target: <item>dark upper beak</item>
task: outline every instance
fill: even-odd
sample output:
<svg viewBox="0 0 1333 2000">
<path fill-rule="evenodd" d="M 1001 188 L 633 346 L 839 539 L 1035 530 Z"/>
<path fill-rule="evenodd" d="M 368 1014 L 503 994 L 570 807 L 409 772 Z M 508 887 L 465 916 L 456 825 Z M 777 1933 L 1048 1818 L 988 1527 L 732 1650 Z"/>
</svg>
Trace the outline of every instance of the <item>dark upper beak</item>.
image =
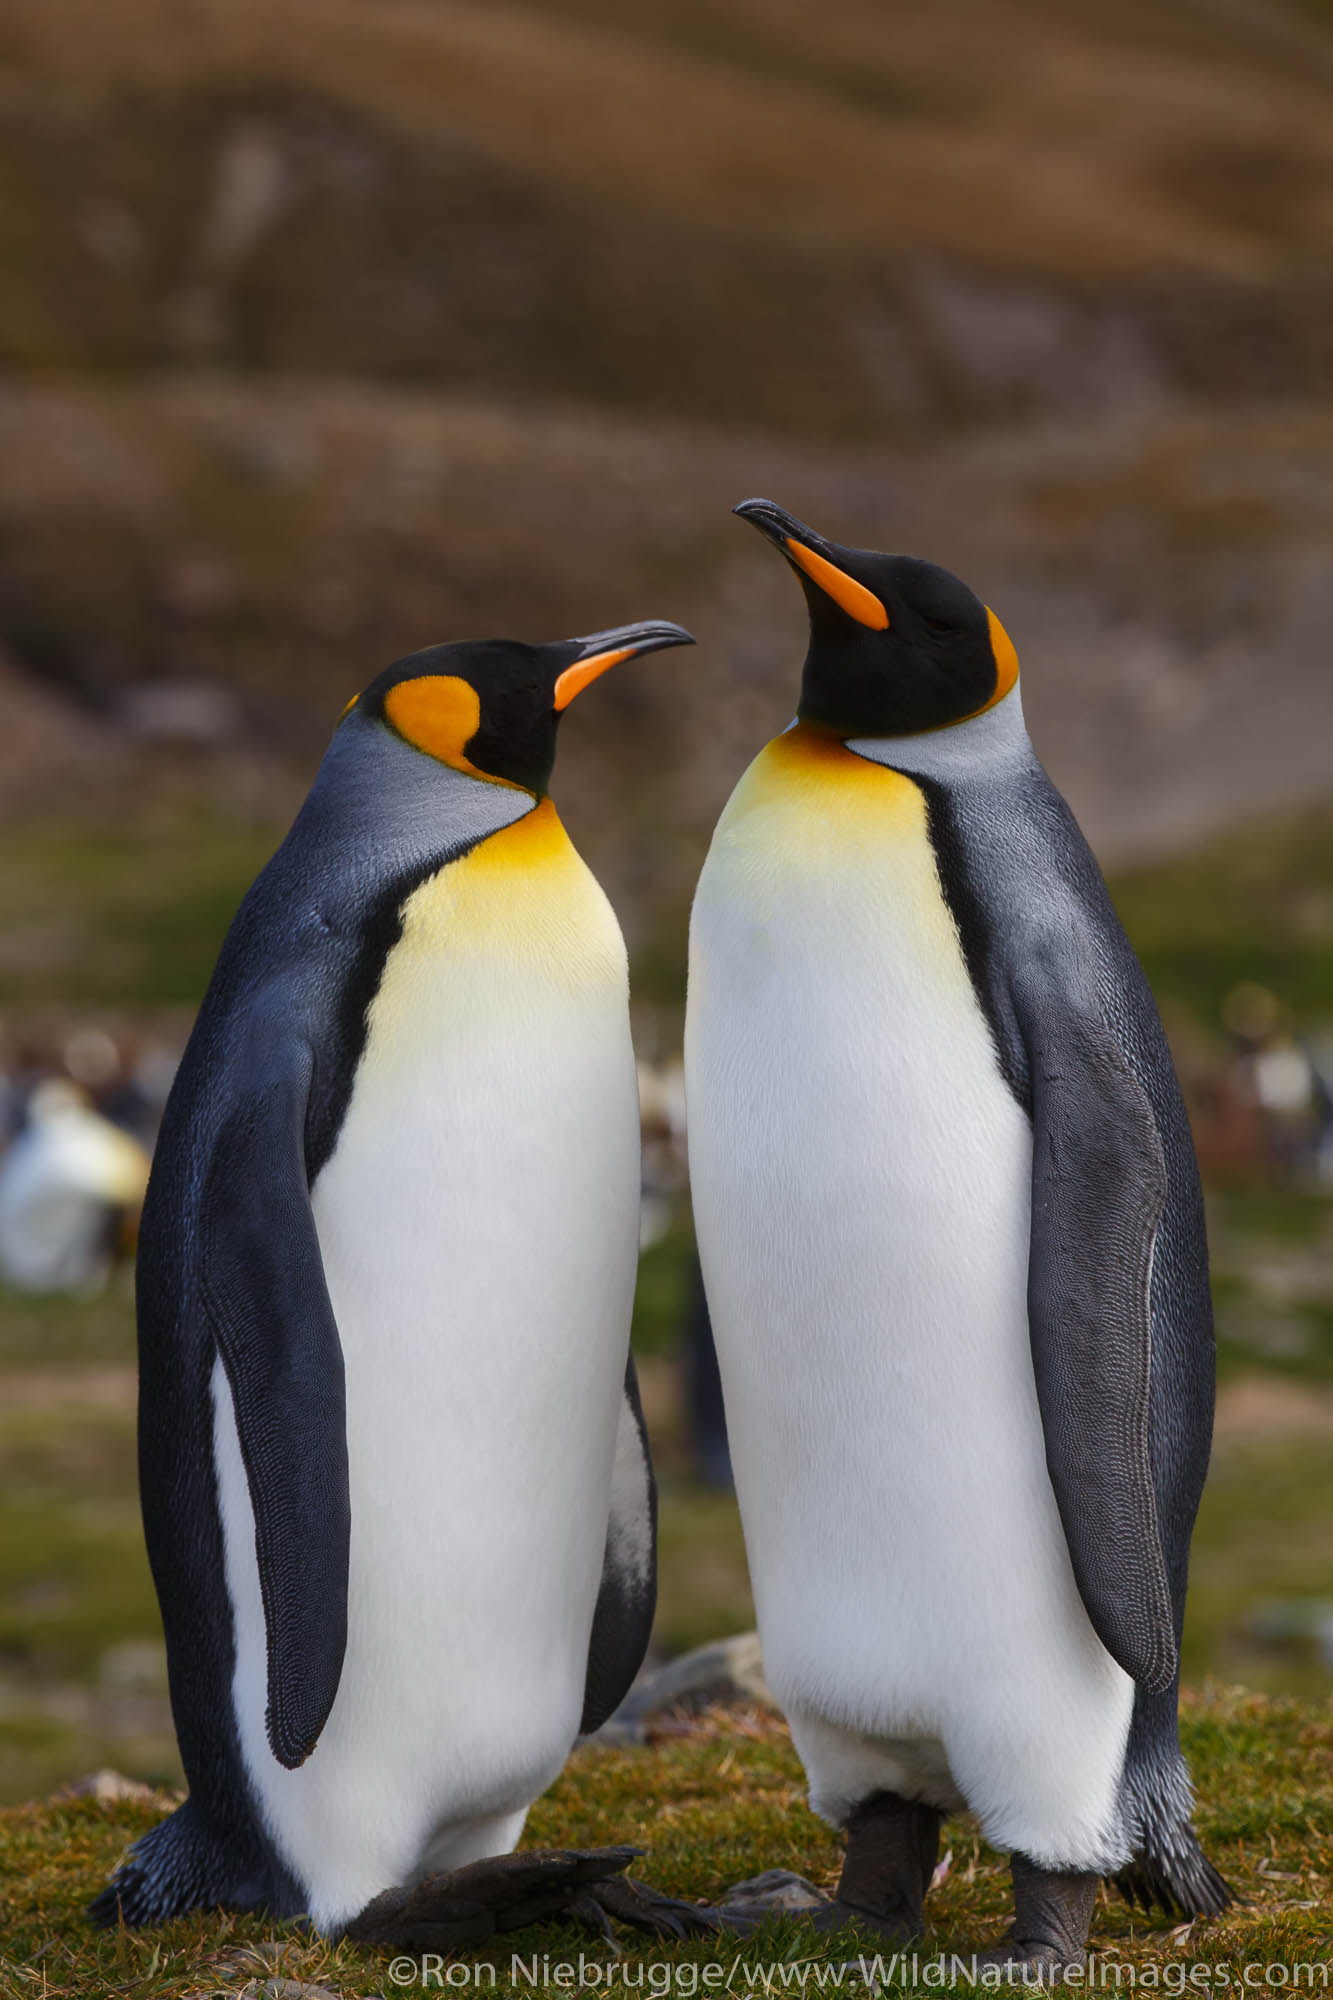
<svg viewBox="0 0 1333 2000">
<path fill-rule="evenodd" d="M 636 655 L 675 646 L 695 644 L 693 636 L 683 626 L 670 621 L 650 620 L 605 630 L 580 638 L 577 642 L 583 649 L 579 656 L 580 663 L 600 653 L 616 651 L 631 655 Z"/>
<path fill-rule="evenodd" d="M 556 679 L 553 705 L 562 711 L 580 691 L 609 668 L 628 658 L 657 650 L 695 643 L 692 635 L 683 627 L 670 621 L 646 621 L 597 632 L 572 642 L 581 648 L 572 663 Z"/>
<path fill-rule="evenodd" d="M 829 561 L 837 562 L 843 553 L 840 549 L 796 517 L 767 499 L 755 497 L 741 502 L 731 511 L 752 524 L 791 559 L 786 545 L 789 539 L 819 554 Z"/>
</svg>

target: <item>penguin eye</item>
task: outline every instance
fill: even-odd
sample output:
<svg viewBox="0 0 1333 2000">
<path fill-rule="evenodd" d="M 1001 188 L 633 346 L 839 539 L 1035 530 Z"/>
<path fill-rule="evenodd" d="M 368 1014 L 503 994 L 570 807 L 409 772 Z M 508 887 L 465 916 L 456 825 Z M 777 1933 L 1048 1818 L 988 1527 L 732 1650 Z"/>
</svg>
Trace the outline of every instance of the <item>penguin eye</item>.
<svg viewBox="0 0 1333 2000">
<path fill-rule="evenodd" d="M 946 621 L 924 615 L 924 622 L 928 629 L 937 634 L 945 634 L 954 630 L 952 624 Z"/>
</svg>

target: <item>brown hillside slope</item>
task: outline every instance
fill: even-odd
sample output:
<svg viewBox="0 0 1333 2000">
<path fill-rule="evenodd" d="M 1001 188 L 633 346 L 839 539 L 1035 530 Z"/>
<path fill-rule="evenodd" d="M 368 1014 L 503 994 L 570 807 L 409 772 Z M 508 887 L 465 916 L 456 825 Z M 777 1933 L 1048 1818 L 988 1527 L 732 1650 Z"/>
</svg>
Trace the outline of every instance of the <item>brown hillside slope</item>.
<svg viewBox="0 0 1333 2000">
<path fill-rule="evenodd" d="M 19 8 L 17 73 L 41 74 L 75 115 L 129 88 L 169 94 L 246 84 L 319 93 L 427 154 L 449 142 L 574 198 L 652 213 L 693 231 L 794 248 L 879 254 L 923 246 L 1008 267 L 1107 277 L 1170 269 L 1269 280 L 1326 251 L 1329 214 L 1328 46 L 1316 27 L 1275 11 L 1201 3 L 1175 10 L 1090 4 L 1070 8 L 960 0 L 919 10 L 862 2 L 817 14 L 793 1 L 719 0 L 675 17 L 665 39 L 660 9 L 569 4 L 528 7 L 394 0 L 369 8 L 352 0 L 214 0 L 186 9 L 171 0 L 50 0 L 42 10 Z M 1239 204 L 1216 175 L 1259 181 Z"/>
<path fill-rule="evenodd" d="M 1333 785 L 1333 687 L 1324 665 L 1333 610 L 1333 17 L 1283 1 L 852 0 L 817 11 L 797 0 L 549 0 L 526 8 L 476 0 L 0 0 L 0 644 L 10 713 L 34 676 L 67 707 L 0 736 L 10 824 L 38 810 L 133 813 L 166 782 L 286 805 L 348 691 L 394 654 L 433 638 L 502 629 L 541 637 L 647 612 L 687 618 L 704 647 L 612 678 L 567 733 L 561 776 L 592 853 L 635 913 L 682 897 L 717 805 L 747 754 L 788 714 L 802 642 L 799 603 L 785 575 L 725 509 L 763 489 L 837 536 L 932 554 L 969 576 L 1015 630 L 1037 741 L 1106 853 L 1138 855 Z M 212 744 L 184 754 L 160 692 L 178 684 Z"/>
<path fill-rule="evenodd" d="M 843 449 L 552 407 L 513 408 L 384 385 L 197 382 L 0 390 L 0 604 L 12 656 L 79 696 L 95 726 L 104 791 L 85 768 L 73 797 L 60 733 L 49 728 L 14 761 L 0 737 L 16 810 L 134 811 L 154 766 L 136 717 L 142 693 L 176 680 L 226 689 L 235 714 L 215 751 L 159 746 L 179 788 L 242 796 L 258 756 L 285 767 L 273 810 L 293 804 L 344 701 L 379 665 L 431 637 L 504 630 L 539 638 L 646 613 L 684 618 L 702 644 L 607 676 L 564 730 L 558 781 L 584 846 L 633 923 L 681 909 L 717 809 L 749 755 L 789 717 L 805 635 L 800 598 L 784 568 L 727 509 L 746 490 L 768 490 L 836 535 L 927 551 L 960 570 L 1000 611 L 1020 648 L 1032 734 L 1102 853 L 1117 860 L 1186 844 L 1199 833 L 1333 788 L 1333 680 L 1325 666 L 1333 606 L 1333 411 L 1259 406 L 968 438 L 901 451 Z"/>
<path fill-rule="evenodd" d="M 1252 390 L 1333 380 L 1325 313 L 1333 229 L 1333 43 L 1320 22 L 1280 5 L 1050 6 L 1035 0 L 952 0 L 926 9 L 866 0 L 816 12 L 791 0 L 699 0 L 679 11 L 578 0 L 536 7 L 394 0 L 50 0 L 40 9 L 2 0 L 0 104 L 0 355 L 13 365 L 140 366 L 181 358 L 465 382 L 850 435 L 1044 396 L 1040 331 L 1028 369 L 978 364 L 956 322 L 1000 317 L 1004 349 L 1053 295 L 1076 303 L 1086 365 L 1064 388 L 1076 405 L 1100 396 L 1126 345 L 1145 348 L 1134 364 L 1188 387 Z M 956 298 L 939 273 L 964 267 L 1002 289 L 999 300 Z"/>
</svg>

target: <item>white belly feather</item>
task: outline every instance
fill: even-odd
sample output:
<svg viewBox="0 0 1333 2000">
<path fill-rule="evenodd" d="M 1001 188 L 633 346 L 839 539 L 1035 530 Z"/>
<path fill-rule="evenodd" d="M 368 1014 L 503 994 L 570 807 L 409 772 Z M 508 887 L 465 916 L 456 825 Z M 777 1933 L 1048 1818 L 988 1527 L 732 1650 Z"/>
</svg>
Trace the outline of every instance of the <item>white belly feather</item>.
<svg viewBox="0 0 1333 2000">
<path fill-rule="evenodd" d="M 976 1808 L 990 1837 L 1061 1865 L 1108 1865 L 1122 1857 L 1115 1808 L 1133 1687 L 1094 1635 L 1078 1595 L 1045 1463 L 1026 1318 L 1031 1138 L 1028 1120 L 1005 1086 L 937 879 L 919 790 L 895 773 L 781 738 L 744 779 L 716 834 L 694 906 L 686 1051 L 691 1180 L 768 1677 L 790 1716 L 817 1807 L 835 1819 L 879 1786 Z"/>
<path fill-rule="evenodd" d="M 608 904 L 560 832 L 530 868 L 512 853 L 501 896 L 485 849 L 426 884 L 408 906 L 404 938 L 388 960 L 346 1120 L 311 1199 L 345 1360 L 351 1520 L 348 1647 L 334 1708 L 312 1757 L 294 1773 L 276 1765 L 264 1736 L 264 1639 L 249 1506 L 225 1378 L 215 1377 L 220 1484 L 238 1651 L 234 1688 L 242 1744 L 276 1846 L 310 1892 L 312 1914 L 325 1926 L 343 1921 L 385 1886 L 513 1844 L 528 1804 L 557 1774 L 579 1725 L 592 1614 L 601 1570 L 637 1249 L 638 1125 L 622 943 Z M 522 823 L 485 845 L 541 841 L 543 829 Z"/>
</svg>

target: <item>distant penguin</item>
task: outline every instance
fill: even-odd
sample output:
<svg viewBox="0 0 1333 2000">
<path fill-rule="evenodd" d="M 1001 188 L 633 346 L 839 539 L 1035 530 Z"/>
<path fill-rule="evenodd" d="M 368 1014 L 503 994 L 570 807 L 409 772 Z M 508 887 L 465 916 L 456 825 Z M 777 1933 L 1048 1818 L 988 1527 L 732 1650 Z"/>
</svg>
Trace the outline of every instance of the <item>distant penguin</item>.
<svg viewBox="0 0 1333 2000">
<path fill-rule="evenodd" d="M 608 901 L 571 844 L 547 794 L 561 712 L 582 688 L 619 660 L 691 641 L 677 624 L 642 623 L 559 644 L 444 644 L 397 661 L 348 706 L 292 831 L 247 895 L 226 941 L 167 1106 L 142 1223 L 139 1268 L 141 1486 L 147 1540 L 166 1631 L 172 1702 L 190 1797 L 140 1841 L 92 1910 L 96 1921 L 146 1924 L 202 1905 L 308 1914 L 321 1932 L 440 1947 L 582 1900 L 589 1882 L 626 1865 L 628 1849 L 471 1866 L 515 1847 L 531 1802 L 555 1779 L 578 1732 L 598 1727 L 626 1692 L 647 1645 L 655 1595 L 655 1499 L 628 1340 L 638 1241 L 639 1134 L 624 945 Z"/>
<path fill-rule="evenodd" d="M 1015 650 L 997 618 L 957 579 L 932 563 L 833 545 L 766 500 L 736 509 L 778 547 L 803 583 L 812 627 L 796 723 L 759 754 L 725 808 L 698 885 L 691 930 L 685 1069 L 693 1198 L 768 1679 L 789 1717 L 816 1810 L 849 1834 L 846 1864 L 829 1923 L 859 1920 L 892 1936 L 918 1935 L 943 1812 L 968 1806 L 1012 1860 L 1016 1923 L 990 1961 L 1049 1966 L 1081 1959 L 1099 1877 L 1181 1913 L 1218 1911 L 1228 1892 L 1198 1846 L 1177 1732 L 1178 1657 L 1189 1540 L 1209 1455 L 1214 1359 L 1203 1214 L 1189 1127 L 1152 996 L 1075 821 L 1037 762 L 1024 727 Z"/>
<path fill-rule="evenodd" d="M 0 1159 L 0 1279 L 21 1292 L 95 1294 L 109 1279 L 127 1222 L 136 1216 L 148 1180 L 149 1158 L 137 1140 L 94 1110 L 81 1089 L 62 1078 L 48 1078 L 36 1086 L 27 1105 L 25 1123 Z"/>
</svg>

